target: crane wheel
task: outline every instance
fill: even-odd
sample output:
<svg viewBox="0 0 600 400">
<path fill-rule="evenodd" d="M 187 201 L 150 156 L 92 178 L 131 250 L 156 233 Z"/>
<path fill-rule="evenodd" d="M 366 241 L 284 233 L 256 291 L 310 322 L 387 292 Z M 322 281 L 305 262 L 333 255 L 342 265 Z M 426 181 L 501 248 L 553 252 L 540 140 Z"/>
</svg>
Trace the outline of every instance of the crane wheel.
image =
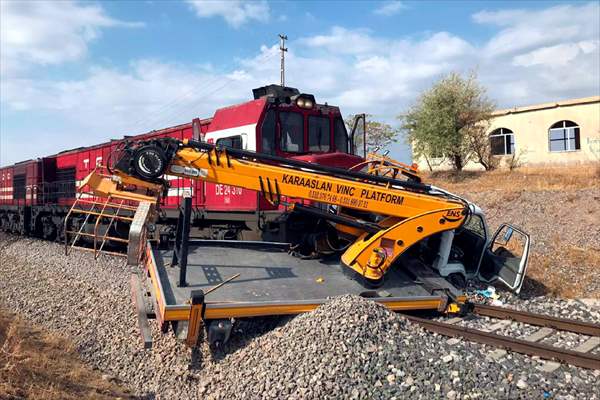
<svg viewBox="0 0 600 400">
<path fill-rule="evenodd" d="M 133 161 L 133 165 L 135 172 L 139 177 L 147 179 L 156 179 L 163 175 L 167 167 L 167 158 L 163 149 L 155 145 L 148 145 L 140 148 L 135 153 Z"/>
</svg>

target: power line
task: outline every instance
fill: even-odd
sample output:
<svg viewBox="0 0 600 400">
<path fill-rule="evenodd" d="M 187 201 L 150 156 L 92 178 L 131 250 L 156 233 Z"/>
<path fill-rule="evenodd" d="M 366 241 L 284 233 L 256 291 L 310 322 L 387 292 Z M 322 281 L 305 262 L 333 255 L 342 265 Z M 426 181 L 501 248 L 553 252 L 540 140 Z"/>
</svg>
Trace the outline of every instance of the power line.
<svg viewBox="0 0 600 400">
<path fill-rule="evenodd" d="M 176 97 L 172 100 L 160 106 L 157 110 L 153 111 L 154 117 L 150 120 L 145 116 L 136 121 L 131 129 L 133 131 L 144 126 L 155 126 L 158 122 L 172 119 L 173 111 L 175 111 L 177 115 L 181 115 L 180 111 L 176 111 L 176 108 L 186 103 L 189 96 L 198 91 L 201 91 L 208 88 L 223 79 L 222 76 L 216 76 L 215 79 L 210 80 L 210 79 L 201 80 L 184 93 Z M 263 62 L 273 57 L 276 53 L 271 52 L 262 55 L 256 62 Z M 226 82 L 222 87 L 226 86 L 233 80 L 230 78 L 226 78 Z"/>
<path fill-rule="evenodd" d="M 178 118 L 197 106 L 204 100 L 209 97 L 213 94 L 226 87 L 231 83 L 236 80 L 232 78 L 226 78 L 224 83 L 211 92 L 207 93 L 196 99 L 185 108 L 181 110 L 174 116 L 170 119 L 174 119 Z M 258 60 L 258 62 L 264 62 L 274 57 L 277 53 L 273 53 L 268 55 L 261 60 Z"/>
</svg>

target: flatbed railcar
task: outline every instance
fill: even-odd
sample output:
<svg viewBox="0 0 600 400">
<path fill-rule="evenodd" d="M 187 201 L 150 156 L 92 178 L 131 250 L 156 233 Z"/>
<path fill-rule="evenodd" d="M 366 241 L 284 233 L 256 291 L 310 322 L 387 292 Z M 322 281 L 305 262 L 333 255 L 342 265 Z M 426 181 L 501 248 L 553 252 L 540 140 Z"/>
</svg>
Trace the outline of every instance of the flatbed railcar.
<svg viewBox="0 0 600 400">
<path fill-rule="evenodd" d="M 144 140 L 165 137 L 200 140 L 226 147 L 248 150 L 340 168 L 350 168 L 365 159 L 353 154 L 354 145 L 346 130 L 339 108 L 331 105 L 317 103 L 313 95 L 301 93 L 294 88 L 270 85 L 252 90 L 254 99 L 243 103 L 218 109 L 211 119 L 195 119 L 191 122 L 135 136 L 129 136 L 92 146 L 67 150 L 57 154 L 0 168 L 0 229 L 17 234 L 40 237 L 49 240 L 64 241 L 64 221 L 75 201 L 79 184 L 88 174 L 101 165 L 109 166 L 126 142 L 132 140 Z M 281 210 L 268 202 L 255 191 L 224 185 L 200 182 L 178 177 L 166 176 L 170 184 L 167 195 L 161 200 L 160 233 L 172 237 L 182 196 L 192 195 L 192 228 L 202 237 L 214 239 L 231 239 L 293 241 L 294 232 L 302 232 L 306 228 L 302 219 L 287 215 L 284 221 L 280 220 Z M 70 230 L 76 231 L 93 223 L 81 215 L 74 215 L 68 222 Z M 126 237 L 129 226 L 121 220 L 110 226 L 111 236 Z M 85 199 L 91 195 L 83 193 L 79 196 Z"/>
</svg>

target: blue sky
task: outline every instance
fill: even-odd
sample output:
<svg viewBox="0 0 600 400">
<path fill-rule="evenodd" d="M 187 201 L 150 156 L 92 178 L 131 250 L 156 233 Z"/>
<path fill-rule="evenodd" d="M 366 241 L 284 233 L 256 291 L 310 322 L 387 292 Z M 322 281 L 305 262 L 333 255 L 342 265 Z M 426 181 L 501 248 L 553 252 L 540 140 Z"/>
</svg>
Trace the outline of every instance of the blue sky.
<svg viewBox="0 0 600 400">
<path fill-rule="evenodd" d="M 277 33 L 288 34 L 287 84 L 315 94 L 318 100 L 341 106 L 343 114 L 366 112 L 395 125 L 395 117 L 413 103 L 421 91 L 452 70 L 464 73 L 474 69 L 499 108 L 600 94 L 600 7 L 598 2 L 352 1 L 311 2 L 277 1 L 151 1 L 79 2 L 0 1 L 0 68 L 0 165 L 6 164 L 104 140 L 186 122 L 195 117 L 210 117 L 217 107 L 247 100 L 253 87 L 279 81 Z M 392 155 L 406 162 L 411 157 L 402 140 L 392 147 Z"/>
</svg>

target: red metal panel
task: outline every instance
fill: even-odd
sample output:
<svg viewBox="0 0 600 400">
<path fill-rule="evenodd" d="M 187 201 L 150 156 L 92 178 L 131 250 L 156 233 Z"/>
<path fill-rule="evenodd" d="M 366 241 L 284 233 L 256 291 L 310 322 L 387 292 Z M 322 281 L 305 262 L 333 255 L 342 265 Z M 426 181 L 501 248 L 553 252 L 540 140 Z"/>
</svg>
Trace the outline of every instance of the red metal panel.
<svg viewBox="0 0 600 400">
<path fill-rule="evenodd" d="M 41 187 L 41 161 L 40 159 L 29 162 L 26 167 L 26 205 L 33 205 L 37 204 L 38 195 L 38 191 Z"/>
<path fill-rule="evenodd" d="M 337 152 L 332 153 L 323 153 L 309 154 L 298 156 L 290 157 L 293 159 L 312 163 L 327 166 L 348 169 L 365 160 L 358 156 L 345 153 Z"/>
<path fill-rule="evenodd" d="M 8 166 L 0 169 L 0 204 L 5 205 L 13 205 L 13 184 L 14 166 Z"/>
<path fill-rule="evenodd" d="M 257 192 L 228 185 L 218 184 L 206 183 L 206 201 L 205 206 L 207 210 L 214 211 L 255 211 L 257 208 Z"/>
<path fill-rule="evenodd" d="M 258 197 L 257 192 L 232 186 L 219 184 L 204 183 L 200 185 L 201 189 L 197 189 L 196 196 L 202 196 L 195 202 L 209 211 L 256 211 L 258 204 Z M 258 124 L 261 119 L 266 107 L 266 99 L 263 98 L 224 108 L 217 110 L 208 128 L 205 133 L 238 127 L 253 124 Z M 273 209 L 273 207 L 265 202 L 260 209 Z M 257 137 L 257 143 L 260 142 Z"/>
<path fill-rule="evenodd" d="M 56 155 L 57 163 L 57 169 L 62 169 L 72 167 L 76 167 L 77 163 L 78 153 L 76 152 L 69 152 L 67 153 L 60 153 Z"/>
<path fill-rule="evenodd" d="M 264 98 L 217 110 L 208 128 L 207 132 L 211 132 L 221 130 L 252 124 L 257 124 L 265 108 L 266 100 Z"/>
<path fill-rule="evenodd" d="M 29 160 L 14 165 L 12 173 L 11 186 L 12 190 L 11 192 L 12 196 L 12 200 L 10 204 L 17 205 L 33 205 L 37 199 L 37 188 L 40 182 L 41 176 L 40 177 L 41 160 Z M 14 188 L 12 188 L 13 183 L 15 174 L 16 176 L 24 175 L 24 198 L 14 199 Z"/>
</svg>

